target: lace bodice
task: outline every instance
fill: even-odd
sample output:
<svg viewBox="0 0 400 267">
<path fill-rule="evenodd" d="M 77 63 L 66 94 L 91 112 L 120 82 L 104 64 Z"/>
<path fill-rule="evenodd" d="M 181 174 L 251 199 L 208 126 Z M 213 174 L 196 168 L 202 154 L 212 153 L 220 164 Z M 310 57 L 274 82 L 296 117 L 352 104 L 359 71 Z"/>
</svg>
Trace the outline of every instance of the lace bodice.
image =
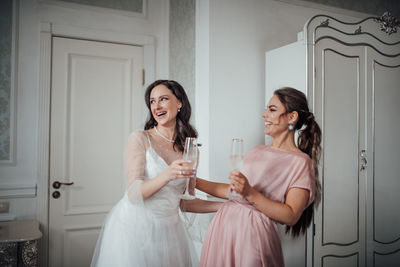
<svg viewBox="0 0 400 267">
<path fill-rule="evenodd" d="M 149 211 L 158 216 L 169 216 L 178 212 L 180 201 L 180 196 L 183 192 L 185 188 L 185 179 L 176 179 L 171 181 L 157 192 L 151 197 L 143 201 L 141 196 L 140 185 L 140 181 L 152 179 L 165 170 L 172 161 L 181 158 L 182 153 L 173 149 L 171 144 L 153 134 L 151 130 L 149 131 L 137 131 L 132 134 L 128 142 L 125 159 L 127 185 L 127 194 L 131 202 L 137 203 L 142 202 Z"/>
</svg>

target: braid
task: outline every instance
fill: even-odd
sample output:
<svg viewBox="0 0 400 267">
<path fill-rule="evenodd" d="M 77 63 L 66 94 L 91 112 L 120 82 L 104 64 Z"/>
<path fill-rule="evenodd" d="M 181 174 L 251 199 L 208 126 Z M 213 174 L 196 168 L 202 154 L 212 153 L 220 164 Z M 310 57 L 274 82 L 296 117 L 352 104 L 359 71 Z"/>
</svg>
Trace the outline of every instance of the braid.
<svg viewBox="0 0 400 267">
<path fill-rule="evenodd" d="M 318 166 L 320 157 L 321 149 L 320 142 L 321 144 L 321 131 L 319 126 L 315 120 L 313 113 L 309 112 L 306 118 L 305 117 L 305 122 L 306 128 L 299 133 L 298 140 L 299 148 L 304 152 L 308 154 L 313 161 L 315 177 L 316 177 L 316 191 L 315 206 L 317 207 L 320 201 L 321 195 L 321 186 L 318 177 L 319 175 L 318 170 Z"/>
<path fill-rule="evenodd" d="M 274 94 L 277 95 L 281 102 L 286 108 L 287 113 L 295 111 L 299 114 L 295 127 L 296 130 L 299 130 L 298 141 L 297 139 L 298 148 L 309 156 L 313 160 L 314 172 L 315 176 L 316 196 L 314 203 L 310 204 L 303 212 L 300 218 L 294 226 L 286 226 L 286 233 L 291 232 L 293 237 L 297 237 L 300 233 L 304 234 L 306 231 L 312 220 L 314 208 L 318 206 L 321 196 L 321 188 L 318 176 L 318 167 L 321 149 L 320 142 L 321 144 L 321 131 L 319 126 L 314 117 L 313 113 L 309 111 L 307 100 L 303 93 L 293 88 L 285 87 L 275 91 Z"/>
</svg>

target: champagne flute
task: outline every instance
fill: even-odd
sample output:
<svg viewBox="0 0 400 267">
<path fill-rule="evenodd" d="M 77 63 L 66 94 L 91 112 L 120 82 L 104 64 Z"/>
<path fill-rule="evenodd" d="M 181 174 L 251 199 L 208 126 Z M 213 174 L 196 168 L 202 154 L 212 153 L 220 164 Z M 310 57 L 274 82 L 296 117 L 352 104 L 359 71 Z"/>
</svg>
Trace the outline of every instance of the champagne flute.
<svg viewBox="0 0 400 267">
<path fill-rule="evenodd" d="M 189 167 L 191 167 L 193 171 L 193 173 L 191 177 L 186 179 L 186 186 L 184 194 L 180 196 L 183 199 L 194 199 L 195 197 L 196 196 L 190 194 L 189 189 L 190 179 L 191 179 L 195 178 L 195 174 L 197 169 L 198 158 L 197 139 L 193 137 L 187 137 L 185 141 L 185 145 L 183 155 L 183 159 L 188 161 Z"/>
<path fill-rule="evenodd" d="M 231 167 L 231 171 L 238 171 L 241 169 L 243 161 L 243 139 L 239 138 L 233 138 L 231 143 L 230 162 Z M 227 194 L 228 199 L 237 200 L 238 200 L 242 199 L 241 195 L 239 195 L 236 191 L 232 190 L 231 191 L 231 192 Z"/>
</svg>

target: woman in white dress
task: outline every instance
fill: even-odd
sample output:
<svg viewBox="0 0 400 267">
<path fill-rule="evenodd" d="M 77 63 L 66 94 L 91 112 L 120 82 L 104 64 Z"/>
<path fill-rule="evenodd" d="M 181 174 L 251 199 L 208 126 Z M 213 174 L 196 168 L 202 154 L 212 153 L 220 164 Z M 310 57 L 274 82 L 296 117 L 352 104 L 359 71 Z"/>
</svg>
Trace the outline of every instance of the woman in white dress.
<svg viewBox="0 0 400 267">
<path fill-rule="evenodd" d="M 198 266 L 198 259 L 186 229 L 179 215 L 179 207 L 184 211 L 197 212 L 215 212 L 219 207 L 221 202 L 211 202 L 198 199 L 192 200 L 181 200 L 180 196 L 184 191 L 187 178 L 191 176 L 193 172 L 182 158 L 182 154 L 184 143 L 186 137 L 197 137 L 197 131 L 190 125 L 191 107 L 184 89 L 177 82 L 169 80 L 157 80 L 146 89 L 145 100 L 150 114 L 143 131 L 136 131 L 130 135 L 125 154 L 125 162 L 127 185 L 126 193 L 107 216 L 94 253 L 91 266 L 123 267 L 127 266 L 154 267 L 166 266 L 175 267 Z M 192 191 L 195 185 L 190 185 Z"/>
</svg>

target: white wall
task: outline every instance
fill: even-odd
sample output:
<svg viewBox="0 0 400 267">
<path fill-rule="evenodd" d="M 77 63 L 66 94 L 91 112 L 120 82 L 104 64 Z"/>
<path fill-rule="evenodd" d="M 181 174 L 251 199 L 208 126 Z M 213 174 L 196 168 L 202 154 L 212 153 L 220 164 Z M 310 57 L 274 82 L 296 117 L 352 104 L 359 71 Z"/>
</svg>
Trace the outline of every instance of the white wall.
<svg viewBox="0 0 400 267">
<path fill-rule="evenodd" d="M 93 31 L 109 31 L 115 34 L 127 35 L 142 35 L 154 37 L 156 46 L 154 68 L 156 78 L 168 78 L 168 20 L 168 0 L 148 0 L 145 10 L 147 11 L 145 15 L 133 15 L 126 12 L 90 7 L 84 7 L 74 4 L 67 3 L 35 0 L 20 0 L 19 5 L 18 84 L 16 105 L 17 113 L 16 165 L 0 165 L 0 201 L 10 201 L 10 212 L 16 215 L 17 219 L 36 218 L 36 190 L 38 166 L 37 158 L 38 152 L 39 89 L 40 43 L 40 22 L 46 22 L 58 27 L 69 27 L 89 29 Z"/>
<path fill-rule="evenodd" d="M 196 25 L 196 124 L 200 134 L 200 140 L 203 144 L 199 175 L 215 181 L 228 182 L 229 166 L 228 158 L 231 137 L 244 137 L 246 151 L 257 145 L 264 143 L 263 129 L 264 125 L 261 115 L 264 111 L 265 101 L 265 52 L 296 41 L 298 32 L 302 31 L 305 23 L 314 15 L 323 13 L 347 20 L 355 20 L 347 16 L 366 17 L 361 14 L 302 1 L 245 0 L 198 0 L 196 11 L 197 20 Z M 290 64 L 290 58 L 286 58 L 287 64 Z"/>
</svg>

